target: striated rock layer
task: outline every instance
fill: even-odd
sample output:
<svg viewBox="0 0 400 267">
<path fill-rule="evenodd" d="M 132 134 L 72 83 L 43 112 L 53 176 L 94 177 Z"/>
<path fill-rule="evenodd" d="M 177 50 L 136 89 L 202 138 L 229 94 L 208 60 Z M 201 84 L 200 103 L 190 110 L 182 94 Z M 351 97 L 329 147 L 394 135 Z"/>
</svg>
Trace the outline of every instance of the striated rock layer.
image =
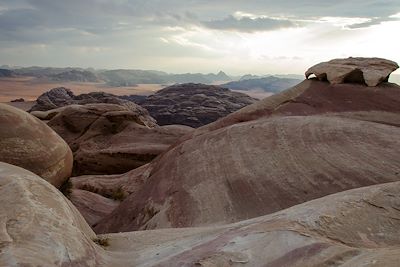
<svg viewBox="0 0 400 267">
<path fill-rule="evenodd" d="M 73 159 L 71 150 L 65 142 L 52 129 L 42 122 L 28 113 L 8 105 L 0 104 L 0 161 L 16 165 L 32 171 L 58 188 L 71 176 Z"/>
<path fill-rule="evenodd" d="M 390 84 L 385 84 L 374 88 L 352 84 L 334 85 L 324 82 L 308 80 L 293 88 L 249 106 L 214 123 L 198 129 L 184 141 L 174 146 L 149 165 L 143 173 L 127 173 L 131 181 L 139 178 L 145 181 L 138 192 L 130 195 L 111 214 L 100 221 L 94 228 L 99 233 L 171 227 L 180 227 L 219 224 L 251 218 L 274 212 L 319 197 L 348 189 L 380 183 L 395 181 L 400 179 L 400 128 L 400 87 Z"/>
<path fill-rule="evenodd" d="M 398 64 L 392 61 L 380 58 L 363 58 L 357 57 L 355 58 L 351 57 L 344 59 L 336 59 L 326 62 L 320 63 L 307 70 L 305 74 L 307 78 L 313 74 L 320 80 L 328 80 L 331 84 L 346 83 L 364 83 L 370 86 L 376 86 L 383 82 L 387 82 L 391 73 L 399 68 Z"/>
<path fill-rule="evenodd" d="M 158 155 L 166 150 L 169 146 L 177 141 L 183 135 L 189 133 L 192 129 L 186 126 L 169 126 L 161 127 L 151 124 L 153 119 L 149 116 L 144 116 L 139 112 L 134 112 L 130 109 L 124 106 L 112 104 L 89 104 L 85 105 L 72 105 L 64 108 L 48 122 L 48 125 L 56 131 L 70 146 L 74 154 L 74 175 L 89 174 L 111 174 L 122 173 L 133 169 L 148 163 Z"/>
<path fill-rule="evenodd" d="M 7 266 L 173 266 L 201 266 L 206 267 L 229 266 L 361 266 L 398 266 L 400 240 L 398 234 L 400 227 L 400 182 L 378 185 L 346 191 L 304 203 L 276 213 L 233 224 L 203 228 L 169 229 L 102 235 L 96 236 L 68 200 L 52 186 L 32 173 L 8 164 L 0 163 L 0 211 L 3 216 L 0 217 L 0 266 Z"/>
</svg>

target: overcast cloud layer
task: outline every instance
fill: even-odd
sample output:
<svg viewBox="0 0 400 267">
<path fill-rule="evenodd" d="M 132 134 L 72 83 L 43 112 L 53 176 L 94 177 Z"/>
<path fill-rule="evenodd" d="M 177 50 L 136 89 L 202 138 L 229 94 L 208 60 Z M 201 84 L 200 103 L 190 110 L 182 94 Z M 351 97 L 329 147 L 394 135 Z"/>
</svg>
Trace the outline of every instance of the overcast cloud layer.
<svg viewBox="0 0 400 267">
<path fill-rule="evenodd" d="M 157 0 L 140 1 L 136 0 L 0 0 L 0 65 L 5 64 L 15 65 L 70 66 L 105 68 L 128 68 L 157 69 L 173 72 L 215 72 L 221 69 L 233 74 L 248 73 L 301 73 L 312 64 L 335 57 L 360 56 L 378 56 L 400 61 L 398 50 L 400 22 L 400 0 L 374 1 L 370 0 L 336 1 L 332 2 L 323 0 L 293 1 L 286 0 L 274 1 L 265 0 L 261 1 Z"/>
</svg>

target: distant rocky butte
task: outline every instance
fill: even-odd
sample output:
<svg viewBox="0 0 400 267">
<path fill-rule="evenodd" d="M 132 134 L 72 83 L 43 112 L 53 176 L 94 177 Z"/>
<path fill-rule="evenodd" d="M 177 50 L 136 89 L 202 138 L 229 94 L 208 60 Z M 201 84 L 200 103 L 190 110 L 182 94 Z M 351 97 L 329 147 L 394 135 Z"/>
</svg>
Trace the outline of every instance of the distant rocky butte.
<svg viewBox="0 0 400 267">
<path fill-rule="evenodd" d="M 148 97 L 144 100 L 140 102 L 140 105 L 147 109 L 152 117 L 154 117 L 159 125 L 179 124 L 194 127 L 199 127 L 217 120 L 231 113 L 257 101 L 245 94 L 231 91 L 228 89 L 217 86 L 189 83 L 191 84 L 184 84 L 174 85 L 163 89 Z"/>
<path fill-rule="evenodd" d="M 336 59 L 326 62 L 320 63 L 307 70 L 305 74 L 307 78 L 313 74 L 317 77 L 318 80 L 327 80 L 332 84 L 345 83 L 347 82 L 364 83 L 370 86 L 376 86 L 383 82 L 387 82 L 391 73 L 400 67 L 397 63 L 389 60 L 378 58 L 358 58 L 360 57 L 353 58 L 351 57 L 346 59 Z"/>
<path fill-rule="evenodd" d="M 230 82 L 220 86 L 233 90 L 256 91 L 262 91 L 267 92 L 276 93 L 289 88 L 301 82 L 302 81 L 298 79 L 286 78 L 281 78 L 273 76 L 258 78 L 254 77 L 249 77 L 249 79 L 240 79 L 240 81 L 236 81 Z"/>
<path fill-rule="evenodd" d="M 64 72 L 50 75 L 49 78 L 54 81 L 77 82 L 98 82 L 100 81 L 98 77 L 96 75 L 89 71 L 81 70 L 71 70 Z"/>
</svg>

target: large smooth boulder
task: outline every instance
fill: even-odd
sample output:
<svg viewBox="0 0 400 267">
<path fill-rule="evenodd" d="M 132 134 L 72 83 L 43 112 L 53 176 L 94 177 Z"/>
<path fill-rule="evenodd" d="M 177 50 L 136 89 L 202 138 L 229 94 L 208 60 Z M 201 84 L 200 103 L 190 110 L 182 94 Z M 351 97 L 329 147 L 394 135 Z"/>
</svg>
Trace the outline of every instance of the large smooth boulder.
<svg viewBox="0 0 400 267">
<path fill-rule="evenodd" d="M 164 125 L 177 124 L 190 126 L 196 128 L 215 121 L 229 114 L 257 101 L 257 100 L 245 94 L 231 91 L 228 89 L 218 86 L 199 84 L 180 84 L 171 86 L 163 89 L 141 101 L 140 105 L 147 109 L 152 117 L 154 117 L 159 125 Z"/>
<path fill-rule="evenodd" d="M 393 267 L 398 266 L 400 240 L 398 233 L 400 229 L 400 182 L 378 185 L 342 192 L 304 203 L 276 213 L 232 224 L 202 228 L 168 229 L 101 235 L 96 236 L 70 202 L 57 190 L 45 181 L 32 173 L 12 165 L 0 163 L 0 211 L 2 215 L 0 219 L 0 266 L 133 266 L 137 267 L 160 266 L 197 266 L 208 267 L 231 266 L 381 266 Z"/>
<path fill-rule="evenodd" d="M 98 262 L 96 254 L 97 247 L 92 241 L 96 236 L 73 205 L 54 187 L 33 173 L 15 166 L 0 162 L 0 246 L 0 266 L 96 266 Z"/>
<path fill-rule="evenodd" d="M 383 82 L 387 82 L 391 73 L 399 68 L 398 64 L 392 61 L 380 58 L 371 58 L 352 57 L 344 59 L 335 59 L 315 65 L 308 69 L 305 74 L 307 78 L 313 74 L 320 80 L 328 80 L 331 84 L 348 83 L 364 83 L 370 86 L 376 86 Z"/>
<path fill-rule="evenodd" d="M 0 104 L 0 161 L 5 162 L 22 167 L 33 172 L 57 187 L 60 187 L 71 175 L 73 162 L 71 150 L 64 140 L 60 136 L 44 123 L 26 112 L 8 105 Z"/>
<path fill-rule="evenodd" d="M 175 143 L 182 136 L 192 131 L 191 127 L 183 126 L 167 126 L 161 127 L 151 124 L 152 118 L 135 111 L 125 106 L 112 104 L 89 104 L 85 105 L 72 105 L 64 108 L 54 117 L 47 124 L 56 131 L 70 146 L 74 154 L 74 175 L 93 174 L 114 174 L 123 173 L 146 164 L 163 152 L 171 145 Z"/>
<path fill-rule="evenodd" d="M 399 209 L 400 197 L 400 183 L 396 182 L 346 191 L 301 204 L 274 214 L 223 226 L 199 228 L 168 229 L 104 235 L 109 238 L 109 250 L 119 255 L 118 259 L 114 259 L 113 264 L 133 264 L 128 261 L 134 258 L 134 266 L 191 266 L 208 267 L 231 266 L 346 266 L 397 266 L 400 255 L 399 245 L 400 215 Z"/>
<path fill-rule="evenodd" d="M 111 214 L 99 222 L 95 228 L 96 232 L 109 232 L 170 227 L 180 227 L 206 225 L 236 221 L 255 217 L 277 211 L 319 197 L 352 188 L 400 180 L 400 143 L 397 137 L 400 131 L 400 98 L 400 87 L 389 83 L 372 88 L 364 85 L 344 84 L 332 85 L 327 82 L 307 80 L 295 87 L 249 106 L 218 121 L 200 128 L 195 131 L 151 163 L 143 179 L 145 183 L 137 194 L 132 194 Z M 130 173 L 126 176 L 140 176 L 140 173 Z"/>
<path fill-rule="evenodd" d="M 313 199 L 344 190 L 375 184 L 400 180 L 400 142 L 396 136 L 400 136 L 400 128 L 388 125 L 345 118 L 325 116 L 292 116 L 266 119 L 234 125 L 190 139 L 176 146 L 165 153 L 153 163 L 146 179 L 139 192 L 130 195 L 111 214 L 100 221 L 94 229 L 100 233 L 172 227 L 186 227 L 228 223 L 247 219 L 271 213 Z M 136 173 L 127 175 L 141 175 Z"/>
</svg>

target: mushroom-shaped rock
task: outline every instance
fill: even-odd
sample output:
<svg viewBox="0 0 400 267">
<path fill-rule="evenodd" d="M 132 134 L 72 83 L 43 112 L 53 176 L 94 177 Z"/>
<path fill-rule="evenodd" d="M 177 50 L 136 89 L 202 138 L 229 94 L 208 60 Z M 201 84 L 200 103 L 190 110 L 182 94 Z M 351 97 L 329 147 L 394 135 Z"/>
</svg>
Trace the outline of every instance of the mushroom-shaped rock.
<svg viewBox="0 0 400 267">
<path fill-rule="evenodd" d="M 365 58 L 357 57 L 355 58 L 351 57 L 344 59 L 334 59 L 330 61 L 317 64 L 307 70 L 305 74 L 307 79 L 313 74 L 317 77 L 318 80 L 328 80 L 331 84 L 348 83 L 364 83 L 370 86 L 376 86 L 383 82 L 387 82 L 389 77 L 392 72 L 399 68 L 397 63 L 386 59 L 378 58 Z"/>
<path fill-rule="evenodd" d="M 22 167 L 33 172 L 57 187 L 59 187 L 71 176 L 73 162 L 71 150 L 64 140 L 60 136 L 44 123 L 39 120 L 28 113 L 8 105 L 0 104 L 0 161 L 5 162 Z"/>
<path fill-rule="evenodd" d="M 96 238 L 93 232 L 76 209 L 58 190 L 36 175 L 19 167 L 0 162 L 0 246 L 0 266 L 99 266 L 96 257 L 98 248 L 92 240 Z"/>
</svg>

